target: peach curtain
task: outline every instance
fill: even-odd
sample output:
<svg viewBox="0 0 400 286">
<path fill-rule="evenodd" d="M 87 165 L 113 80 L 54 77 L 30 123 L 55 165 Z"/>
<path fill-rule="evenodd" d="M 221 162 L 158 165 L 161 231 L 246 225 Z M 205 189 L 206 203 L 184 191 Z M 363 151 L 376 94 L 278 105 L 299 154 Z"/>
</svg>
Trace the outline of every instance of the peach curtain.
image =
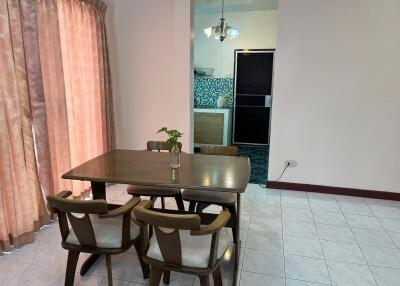
<svg viewBox="0 0 400 286">
<path fill-rule="evenodd" d="M 0 250 L 7 250 L 11 244 L 17 246 L 33 241 L 33 232 L 48 220 L 40 187 L 38 177 L 32 128 L 32 110 L 30 104 L 30 95 L 36 96 L 32 90 L 40 80 L 40 66 L 38 62 L 38 55 L 34 48 L 36 44 L 35 40 L 36 26 L 27 24 L 31 19 L 26 19 L 36 13 L 28 0 L 5 0 L 0 2 L 0 140 Z"/>
<path fill-rule="evenodd" d="M 114 130 L 110 70 L 108 59 L 107 40 L 104 18 L 106 7 L 102 0 L 0 0 L 0 253 L 13 245 L 17 247 L 33 241 L 33 232 L 49 220 L 45 207 L 43 195 L 54 194 L 66 189 L 72 190 L 77 197 L 90 187 L 87 183 L 74 182 L 61 179 L 62 174 L 74 167 L 114 147 Z"/>
<path fill-rule="evenodd" d="M 78 197 L 85 191 L 89 189 L 89 184 L 85 182 L 62 180 L 61 175 L 70 169 L 90 159 L 103 153 L 114 146 L 114 134 L 112 110 L 112 101 L 105 26 L 104 21 L 105 6 L 102 0 L 83 1 L 79 0 L 37 0 L 39 25 L 40 50 L 44 83 L 44 94 L 46 106 L 48 136 L 51 164 L 50 172 L 54 181 L 54 188 L 55 192 L 65 189 L 72 190 L 74 196 Z M 46 144 L 43 139 L 39 144 Z"/>
</svg>

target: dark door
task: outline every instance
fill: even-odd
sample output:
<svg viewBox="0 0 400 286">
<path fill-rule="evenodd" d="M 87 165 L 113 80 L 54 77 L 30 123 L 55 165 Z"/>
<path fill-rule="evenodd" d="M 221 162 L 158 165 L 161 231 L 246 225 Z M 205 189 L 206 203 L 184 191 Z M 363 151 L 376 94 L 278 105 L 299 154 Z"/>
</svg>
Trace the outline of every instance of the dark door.
<svg viewBox="0 0 400 286">
<path fill-rule="evenodd" d="M 270 100 L 272 92 L 273 65 L 274 61 L 274 50 L 235 50 L 235 74 L 234 95 L 235 99 L 234 110 L 233 142 L 236 143 L 259 144 L 269 144 L 270 108 Z"/>
</svg>

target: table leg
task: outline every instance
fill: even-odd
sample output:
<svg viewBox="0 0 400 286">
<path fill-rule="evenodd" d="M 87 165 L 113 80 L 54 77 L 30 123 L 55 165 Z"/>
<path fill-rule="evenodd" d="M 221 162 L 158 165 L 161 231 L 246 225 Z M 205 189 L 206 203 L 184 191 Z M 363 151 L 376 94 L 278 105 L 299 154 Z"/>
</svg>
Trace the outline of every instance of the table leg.
<svg viewBox="0 0 400 286">
<path fill-rule="evenodd" d="M 93 182 L 92 180 L 91 184 L 92 190 L 92 195 L 93 199 L 102 199 L 106 200 L 106 187 L 104 182 Z"/>
<path fill-rule="evenodd" d="M 235 245 L 235 260 L 234 269 L 233 282 L 233 286 L 239 285 L 238 284 L 239 271 L 240 253 L 240 246 L 241 242 L 240 237 L 240 215 L 241 209 L 240 204 L 241 206 L 240 197 L 240 193 L 237 193 L 237 207 L 236 226 L 236 232 L 237 242 Z"/>
</svg>

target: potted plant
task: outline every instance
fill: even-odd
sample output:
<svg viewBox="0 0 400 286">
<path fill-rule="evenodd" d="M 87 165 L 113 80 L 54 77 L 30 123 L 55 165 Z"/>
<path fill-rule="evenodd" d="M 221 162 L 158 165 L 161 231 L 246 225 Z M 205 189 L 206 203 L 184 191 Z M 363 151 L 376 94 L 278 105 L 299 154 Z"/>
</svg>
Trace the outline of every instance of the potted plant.
<svg viewBox="0 0 400 286">
<path fill-rule="evenodd" d="M 230 95 L 229 93 L 221 93 L 217 101 L 217 107 L 219 108 L 223 108 L 227 107 L 229 103 Z"/>
<path fill-rule="evenodd" d="M 166 142 L 170 147 L 170 163 L 172 168 L 179 168 L 180 166 L 180 151 L 181 151 L 178 145 L 179 140 L 183 135 L 183 133 L 175 129 L 168 130 L 168 128 L 166 127 L 161 127 L 163 128 L 159 129 L 157 133 L 166 133 L 168 136 L 168 140 L 167 138 Z"/>
</svg>

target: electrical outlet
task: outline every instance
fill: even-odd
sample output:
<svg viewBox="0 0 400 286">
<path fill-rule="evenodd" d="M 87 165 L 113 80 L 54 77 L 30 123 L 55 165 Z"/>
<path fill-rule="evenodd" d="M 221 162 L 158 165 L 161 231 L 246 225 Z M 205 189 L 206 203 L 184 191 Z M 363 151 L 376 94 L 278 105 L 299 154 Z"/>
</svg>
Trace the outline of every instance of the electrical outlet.
<svg viewBox="0 0 400 286">
<path fill-rule="evenodd" d="M 296 167 L 297 165 L 297 161 L 293 160 L 286 160 L 284 163 L 285 166 L 292 167 Z"/>
</svg>

